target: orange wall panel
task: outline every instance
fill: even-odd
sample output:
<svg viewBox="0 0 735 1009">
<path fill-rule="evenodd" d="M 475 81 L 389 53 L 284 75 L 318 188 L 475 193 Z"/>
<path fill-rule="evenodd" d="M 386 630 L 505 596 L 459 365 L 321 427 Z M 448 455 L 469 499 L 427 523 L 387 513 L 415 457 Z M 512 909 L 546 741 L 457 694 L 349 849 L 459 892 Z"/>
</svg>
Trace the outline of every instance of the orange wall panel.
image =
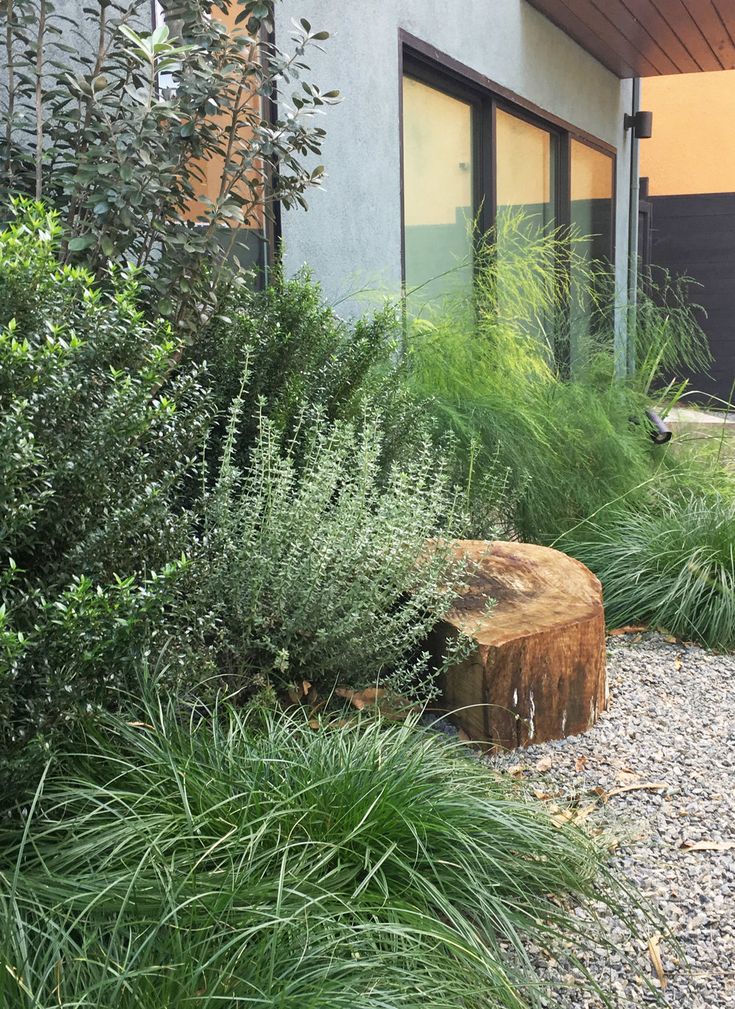
<svg viewBox="0 0 735 1009">
<path fill-rule="evenodd" d="M 653 137 L 640 143 L 640 174 L 649 178 L 651 196 L 735 192 L 735 70 L 648 78 L 643 81 L 641 107 L 653 112 Z"/>
<path fill-rule="evenodd" d="M 203 172 L 204 178 L 197 182 L 195 188 L 200 195 L 210 200 L 214 200 L 218 197 L 220 190 L 224 160 L 220 157 L 215 157 L 203 162 L 198 162 L 198 168 Z M 232 30 L 236 30 L 235 20 L 240 10 L 239 5 L 232 5 L 227 13 L 216 7 L 212 7 L 212 16 L 228 25 Z M 264 206 L 260 204 L 256 207 L 248 227 L 262 228 L 264 224 Z M 204 206 L 199 200 L 194 200 L 191 205 L 187 216 L 195 217 L 202 213 Z M 229 117 L 220 117 L 224 128 L 229 122 Z M 247 135 L 244 128 L 241 136 Z M 243 186 L 243 192 L 247 189 Z"/>
</svg>

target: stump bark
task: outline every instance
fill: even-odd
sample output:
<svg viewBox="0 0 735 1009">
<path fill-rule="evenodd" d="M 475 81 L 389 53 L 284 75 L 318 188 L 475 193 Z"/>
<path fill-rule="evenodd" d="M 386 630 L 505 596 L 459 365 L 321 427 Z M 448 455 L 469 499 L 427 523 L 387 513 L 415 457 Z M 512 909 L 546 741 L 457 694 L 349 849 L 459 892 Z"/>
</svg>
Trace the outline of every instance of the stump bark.
<svg viewBox="0 0 735 1009">
<path fill-rule="evenodd" d="M 447 671 L 442 683 L 442 706 L 472 740 L 494 748 L 514 748 L 580 733 L 591 727 L 607 703 L 605 627 L 601 585 L 596 577 L 580 562 L 551 548 L 513 542 L 457 541 L 456 550 L 471 562 L 466 589 L 437 633 L 435 647 L 441 648 L 460 631 L 472 637 L 474 646 L 468 658 Z M 497 601 L 488 615 L 486 611 L 489 597 Z"/>
</svg>

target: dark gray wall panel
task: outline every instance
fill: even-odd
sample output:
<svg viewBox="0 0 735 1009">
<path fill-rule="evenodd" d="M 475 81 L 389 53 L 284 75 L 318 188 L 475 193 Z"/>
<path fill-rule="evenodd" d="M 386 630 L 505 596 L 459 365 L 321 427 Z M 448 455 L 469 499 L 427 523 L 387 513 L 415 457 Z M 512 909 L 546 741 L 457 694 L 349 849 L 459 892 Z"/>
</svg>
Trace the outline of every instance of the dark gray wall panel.
<svg viewBox="0 0 735 1009">
<path fill-rule="evenodd" d="M 651 197 L 652 210 L 651 257 L 653 265 L 665 267 L 675 274 L 687 274 L 703 286 L 693 290 L 693 296 L 708 314 L 701 322 L 707 333 L 715 360 L 709 376 L 690 375 L 692 385 L 707 395 L 728 398 L 735 380 L 735 194 L 702 194 L 694 195 Z"/>
</svg>

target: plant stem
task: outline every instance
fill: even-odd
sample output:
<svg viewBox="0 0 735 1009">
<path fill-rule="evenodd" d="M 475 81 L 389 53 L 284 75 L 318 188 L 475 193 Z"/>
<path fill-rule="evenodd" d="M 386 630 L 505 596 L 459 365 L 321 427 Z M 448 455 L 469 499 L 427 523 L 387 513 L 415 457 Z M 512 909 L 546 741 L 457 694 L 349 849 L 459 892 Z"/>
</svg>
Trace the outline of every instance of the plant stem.
<svg viewBox="0 0 735 1009">
<path fill-rule="evenodd" d="M 42 80 L 44 56 L 43 49 L 46 25 L 46 0 L 40 0 L 39 9 L 39 20 L 37 37 L 36 58 L 35 98 L 36 130 L 35 175 L 35 198 L 40 200 L 43 194 L 43 144 L 44 140 L 43 121 L 43 95 Z"/>
<path fill-rule="evenodd" d="M 13 169 L 13 162 L 11 146 L 12 142 L 15 95 L 15 75 L 12 26 L 13 18 L 13 0 L 7 0 L 6 7 L 7 12 L 6 33 L 6 49 L 8 84 L 7 116 L 6 125 L 6 139 L 7 179 L 8 185 L 12 187 Z"/>
</svg>

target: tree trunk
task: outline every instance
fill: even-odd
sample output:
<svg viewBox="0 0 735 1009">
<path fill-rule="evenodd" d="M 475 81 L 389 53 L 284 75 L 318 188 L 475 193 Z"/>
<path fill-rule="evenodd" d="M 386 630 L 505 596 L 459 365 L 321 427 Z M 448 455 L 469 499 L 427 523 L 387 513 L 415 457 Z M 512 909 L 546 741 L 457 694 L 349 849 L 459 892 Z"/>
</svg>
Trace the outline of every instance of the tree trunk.
<svg viewBox="0 0 735 1009">
<path fill-rule="evenodd" d="M 456 549 L 471 561 L 467 588 L 445 622 L 436 632 L 434 647 L 439 651 L 448 638 L 461 631 L 473 638 L 474 646 L 469 657 L 451 669 L 442 680 L 443 706 L 471 739 L 493 748 L 514 748 L 580 733 L 590 728 L 606 705 L 606 656 L 605 627 L 601 587 L 597 578 L 581 563 L 553 549 L 529 544 L 506 542 L 458 541 Z M 496 601 L 490 613 L 486 612 L 488 598 Z"/>
</svg>

